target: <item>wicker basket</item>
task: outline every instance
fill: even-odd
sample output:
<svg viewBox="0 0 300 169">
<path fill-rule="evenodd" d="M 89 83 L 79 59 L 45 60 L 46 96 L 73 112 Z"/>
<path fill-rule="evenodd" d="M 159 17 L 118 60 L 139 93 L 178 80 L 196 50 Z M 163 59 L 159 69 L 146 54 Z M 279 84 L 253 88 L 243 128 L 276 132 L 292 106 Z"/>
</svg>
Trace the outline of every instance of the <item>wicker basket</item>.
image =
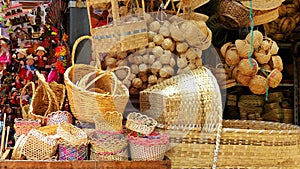
<svg viewBox="0 0 300 169">
<path fill-rule="evenodd" d="M 96 130 L 89 134 L 89 138 L 91 146 L 91 158 L 97 160 L 111 161 L 114 160 L 121 161 L 128 160 L 128 153 L 127 149 L 128 141 L 124 134 L 120 133 L 112 132 L 105 132 Z"/>
<path fill-rule="evenodd" d="M 75 160 L 87 160 L 88 158 L 88 143 L 82 143 L 78 145 L 74 145 L 66 143 L 60 143 L 58 146 L 58 160 L 66 160 L 70 161 Z"/>
<path fill-rule="evenodd" d="M 92 38 L 92 44 L 93 52 L 99 53 L 103 52 L 124 51 L 144 47 L 148 44 L 148 38 L 146 21 L 144 17 L 145 10 L 144 7 L 144 0 L 142 0 L 142 14 L 137 13 L 136 21 L 125 21 L 125 18 L 119 16 L 119 12 L 118 1 L 114 0 L 87 0 L 87 7 L 88 13 L 90 20 L 90 30 Z M 102 3 L 111 3 L 111 9 L 113 22 L 106 25 L 94 28 L 92 27 L 91 14 L 90 7 L 101 4 Z M 139 6 L 136 8 L 140 8 Z"/>
<path fill-rule="evenodd" d="M 46 125 L 53 125 L 61 123 L 71 123 L 72 125 L 73 121 L 73 118 L 71 114 L 69 112 L 65 111 L 56 111 L 51 113 L 46 116 Z"/>
<path fill-rule="evenodd" d="M 170 78 L 140 92 L 140 109 L 142 113 L 158 121 L 158 127 L 169 128 L 191 128 L 201 130 L 206 122 L 213 126 L 219 121 L 218 114 L 214 111 L 218 104 L 222 105 L 220 96 L 218 83 L 211 72 L 207 69 L 203 67 L 194 70 L 186 74 L 177 75 Z M 204 128 L 204 130 L 209 130 L 212 128 Z"/>
<path fill-rule="evenodd" d="M 21 134 L 27 135 L 31 129 L 36 128 L 41 126 L 41 121 L 39 120 L 24 119 L 16 118 L 14 121 L 14 123 L 15 135 L 19 136 L 23 135 Z"/>
<path fill-rule="evenodd" d="M 87 134 L 81 129 L 69 123 L 60 123 L 59 125 L 58 123 L 57 134 L 58 136 L 64 140 L 64 142 L 74 145 L 79 145 L 87 142 Z"/>
<path fill-rule="evenodd" d="M 24 106 L 22 101 L 21 100 L 20 102 L 20 106 L 22 113 L 22 118 L 24 119 L 28 119 L 28 115 L 29 109 L 30 104 L 25 105 Z M 31 86 L 31 90 L 33 94 L 34 93 L 36 88 L 35 89 L 35 85 L 34 82 L 28 82 L 28 83 L 24 85 L 21 91 L 20 98 L 23 98 L 23 96 L 28 87 Z"/>
<path fill-rule="evenodd" d="M 126 128 L 139 133 L 148 135 L 149 134 L 153 132 L 157 124 L 157 121 L 152 118 L 145 115 L 139 114 L 141 113 L 132 112 L 127 116 L 126 127 Z"/>
<path fill-rule="evenodd" d="M 75 64 L 74 62 L 76 49 L 81 40 L 80 38 L 75 41 L 73 46 L 72 57 L 72 66 L 67 69 L 64 74 L 64 81 L 66 86 L 69 103 L 72 113 L 79 121 L 94 123 L 94 117 L 98 114 L 104 113 L 108 111 L 116 111 L 123 114 L 125 108 L 127 104 L 129 97 L 129 92 L 126 86 L 122 84 L 122 82 L 118 80 L 113 72 L 109 71 L 105 71 L 101 70 L 101 66 L 99 66 L 99 69 L 93 66 L 82 64 Z M 103 90 L 108 93 L 101 93 L 92 91 L 87 88 L 90 84 L 94 88 L 94 86 Z M 84 76 L 85 78 L 94 79 L 89 84 L 85 83 L 83 87 L 77 85 L 79 81 L 83 82 Z"/>
<path fill-rule="evenodd" d="M 109 111 L 103 114 L 104 115 L 99 114 L 94 117 L 95 129 L 100 131 L 107 132 L 121 132 L 123 129 L 123 123 L 122 125 L 123 116 L 122 114 L 116 111 L 112 111 L 112 112 Z"/>
<path fill-rule="evenodd" d="M 231 120 L 227 120 L 223 122 L 223 129 L 221 137 L 221 140 L 217 163 L 219 168 L 256 168 L 261 167 L 270 168 L 274 167 L 285 168 L 295 168 L 299 167 L 300 159 L 299 148 L 300 130 L 299 126 L 278 123 L 268 122 Z"/>
<path fill-rule="evenodd" d="M 28 160 L 41 160 L 52 159 L 56 152 L 58 143 L 56 139 L 50 137 L 46 134 L 38 130 L 34 129 L 32 129 L 28 134 L 25 141 L 23 146 L 21 148 L 21 154 L 24 154 Z"/>
<path fill-rule="evenodd" d="M 169 142 L 168 137 L 168 135 L 160 133 L 157 137 L 158 138 L 144 137 L 136 137 L 130 134 L 128 136 L 130 151 L 131 159 L 134 161 L 154 161 L 163 160 L 165 153 L 167 150 Z"/>
<path fill-rule="evenodd" d="M 57 97 L 46 81 L 44 76 L 37 71 L 36 70 L 36 74 L 39 80 L 39 85 L 33 94 L 31 103 L 30 104 L 28 112 L 28 118 L 34 119 L 36 120 L 38 119 L 42 121 L 40 122 L 44 125 L 46 116 L 50 113 L 56 111 L 60 109 L 59 103 L 58 99 L 62 99 Z"/>
<path fill-rule="evenodd" d="M 249 9 L 248 9 L 237 1 L 235 0 L 221 0 L 219 4 L 218 10 L 219 20 L 221 24 L 227 28 L 231 29 L 235 29 L 248 26 L 249 20 Z"/>
</svg>

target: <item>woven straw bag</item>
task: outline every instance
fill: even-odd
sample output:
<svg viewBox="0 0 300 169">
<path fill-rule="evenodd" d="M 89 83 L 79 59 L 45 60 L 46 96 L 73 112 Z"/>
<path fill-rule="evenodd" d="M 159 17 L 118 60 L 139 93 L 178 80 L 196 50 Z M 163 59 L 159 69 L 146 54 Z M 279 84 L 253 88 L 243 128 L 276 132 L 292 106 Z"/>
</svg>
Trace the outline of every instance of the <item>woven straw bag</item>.
<svg viewBox="0 0 300 169">
<path fill-rule="evenodd" d="M 145 10 L 144 7 L 144 0 L 142 0 L 142 13 L 136 13 L 137 16 L 135 21 L 126 21 L 126 16 L 120 16 L 119 13 L 118 1 L 114 0 L 87 0 L 87 8 L 89 17 L 90 25 L 90 30 L 92 38 L 92 46 L 93 52 L 99 53 L 103 52 L 124 51 L 144 47 L 148 44 L 148 38 L 146 21 L 144 17 Z M 111 3 L 112 20 L 113 19 L 112 23 L 108 23 L 107 25 L 93 28 L 92 24 L 90 7 L 99 5 L 105 3 Z M 139 6 L 136 8 L 140 8 Z"/>
<path fill-rule="evenodd" d="M 33 119 L 40 119 L 42 124 L 44 124 L 46 116 L 50 113 L 56 111 L 60 109 L 59 103 L 58 99 L 62 99 L 57 97 L 46 81 L 44 76 L 37 71 L 36 70 L 36 74 L 39 80 L 39 85 L 33 94 L 31 103 L 30 104 L 28 112 L 28 118 Z"/>
<path fill-rule="evenodd" d="M 129 98 L 129 92 L 126 86 L 122 84 L 120 80 L 116 78 L 115 72 L 101 70 L 100 63 L 98 68 L 90 65 L 80 64 L 75 64 L 74 62 L 76 49 L 82 38 L 78 38 L 75 42 L 73 46 L 72 57 L 72 66 L 67 69 L 64 74 L 64 81 L 66 86 L 69 103 L 72 113 L 79 121 L 94 123 L 94 116 L 104 113 L 108 111 L 116 111 L 123 114 Z M 90 89 L 93 88 L 98 88 L 102 90 L 99 90 L 105 92 L 96 92 Z"/>
<path fill-rule="evenodd" d="M 141 137 L 136 137 L 130 134 L 128 136 L 129 144 L 131 155 L 131 159 L 134 161 L 156 161 L 163 160 L 165 154 L 167 150 L 169 143 L 169 139 L 168 135 L 162 133 L 161 132 L 157 138 L 145 137 L 147 138 Z"/>
</svg>

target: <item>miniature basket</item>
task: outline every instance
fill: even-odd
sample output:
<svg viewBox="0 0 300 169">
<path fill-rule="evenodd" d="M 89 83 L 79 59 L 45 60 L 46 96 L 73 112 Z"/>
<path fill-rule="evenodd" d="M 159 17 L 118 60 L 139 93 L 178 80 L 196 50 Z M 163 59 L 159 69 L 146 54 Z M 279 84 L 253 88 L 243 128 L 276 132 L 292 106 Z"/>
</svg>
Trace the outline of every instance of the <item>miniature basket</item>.
<svg viewBox="0 0 300 169">
<path fill-rule="evenodd" d="M 98 160 L 103 160 L 107 161 L 116 160 L 121 161 L 128 160 L 128 153 L 127 149 L 128 141 L 125 135 L 120 133 L 107 132 L 103 132 L 97 130 L 91 133 L 90 132 L 89 138 L 91 146 L 91 148 L 92 158 Z"/>
<path fill-rule="evenodd" d="M 145 115 L 143 115 L 140 113 L 132 112 L 127 116 L 126 127 L 126 128 L 139 133 L 148 135 L 149 134 L 153 132 L 157 124 L 157 121 L 152 118 Z"/>
<path fill-rule="evenodd" d="M 256 74 L 258 72 L 259 66 L 256 60 L 252 58 L 250 59 L 252 60 L 247 59 L 243 59 L 239 62 L 238 67 L 238 69 L 239 73 L 240 73 L 246 76 L 252 76 Z M 252 65 L 251 63 L 252 61 Z"/>
<path fill-rule="evenodd" d="M 87 143 L 82 143 L 78 145 L 73 145 L 66 143 L 60 143 L 58 146 L 58 160 L 65 160 L 69 161 L 78 160 L 87 160 L 88 158 L 88 143 L 86 142 Z"/>
<path fill-rule="evenodd" d="M 145 47 L 148 43 L 148 38 L 146 21 L 144 17 L 145 10 L 144 5 L 144 0 L 142 0 L 142 13 L 136 13 L 137 17 L 136 16 L 136 21 L 126 21 L 126 16 L 120 16 L 119 13 L 118 1 L 112 0 L 87 0 L 87 7 L 90 24 L 90 30 L 92 38 L 92 48 L 93 52 L 97 53 L 105 53 L 115 51 L 125 51 L 142 47 Z M 108 23 L 107 25 L 94 28 L 92 27 L 91 14 L 90 7 L 101 3 L 111 3 L 112 20 L 113 19 L 112 23 Z M 136 8 L 140 8 L 139 6 Z"/>
<path fill-rule="evenodd" d="M 65 111 L 56 111 L 51 113 L 46 116 L 46 120 L 45 121 L 46 125 L 52 125 L 62 123 L 71 123 L 72 125 L 73 121 L 73 118 L 71 114 L 69 112 Z"/>
<path fill-rule="evenodd" d="M 130 151 L 131 156 L 131 160 L 136 161 L 156 161 L 163 160 L 165 154 L 167 150 L 169 142 L 169 138 L 168 135 L 160 133 L 158 136 L 154 137 L 149 136 L 147 137 L 136 137 L 130 134 L 128 136 Z"/>
<path fill-rule="evenodd" d="M 105 132 L 121 132 L 123 128 L 123 124 L 122 123 L 123 119 L 123 115 L 120 113 L 116 111 L 107 111 L 107 112 L 103 114 L 104 115 L 99 114 L 94 117 L 95 129 L 98 130 Z"/>
<path fill-rule="evenodd" d="M 280 83 L 282 79 L 282 73 L 277 69 L 273 69 L 270 73 L 267 78 L 268 82 L 268 86 L 274 88 L 276 88 Z"/>
<path fill-rule="evenodd" d="M 188 73 L 174 76 L 140 92 L 140 109 L 143 114 L 154 119 L 158 122 L 158 127 L 165 128 L 176 128 L 201 130 L 203 129 L 209 131 L 213 128 L 218 121 L 217 114 L 214 110 L 221 100 L 219 86 L 213 74 L 206 68 L 202 67 L 203 68 L 198 68 Z M 212 128 L 208 129 L 206 124 L 210 124 Z"/>
<path fill-rule="evenodd" d="M 253 76 L 249 83 L 249 89 L 255 94 L 265 94 L 268 87 L 267 79 L 264 77 L 260 75 L 257 75 Z"/>
<path fill-rule="evenodd" d="M 218 9 L 219 20 L 221 24 L 225 27 L 229 29 L 235 29 L 248 26 L 249 20 L 249 9 L 248 9 L 237 1 L 235 0 L 221 0 L 219 4 Z"/>
<path fill-rule="evenodd" d="M 64 75 L 64 81 L 66 86 L 69 103 L 72 113 L 79 121 L 94 123 L 93 119 L 97 114 L 101 114 L 110 111 L 116 111 L 123 114 L 129 98 L 129 92 L 126 86 L 122 84 L 122 82 L 118 80 L 113 72 L 109 71 L 105 71 L 101 70 L 101 66 L 99 66 L 99 69 L 93 66 L 81 64 L 74 64 L 75 55 L 75 51 L 78 44 L 80 40 L 77 39 L 73 45 L 72 58 L 72 66 L 67 69 Z M 94 85 L 107 91 L 107 93 L 103 93 L 93 92 L 89 90 L 85 87 L 80 87 L 77 83 L 82 80 L 83 77 L 88 77 L 88 75 L 90 79 L 94 79 L 94 83 L 90 83 L 87 85 Z M 98 80 L 95 81 L 96 76 L 98 76 Z"/>
<path fill-rule="evenodd" d="M 251 76 L 248 76 L 244 75 L 238 71 L 237 75 L 236 76 L 236 81 L 238 82 L 243 86 L 249 86 L 249 83 L 251 79 Z"/>
<path fill-rule="evenodd" d="M 41 121 L 39 120 L 23 119 L 19 118 L 15 118 L 14 123 L 15 134 L 18 136 L 21 136 L 22 134 L 27 135 L 31 129 L 36 128 L 41 126 Z"/>
<path fill-rule="evenodd" d="M 34 129 L 32 129 L 28 134 L 25 142 L 21 149 L 21 153 L 25 155 L 27 160 L 41 160 L 52 159 L 56 152 L 58 143 L 56 139 L 50 137 L 46 134 L 38 130 Z"/>
<path fill-rule="evenodd" d="M 87 141 L 87 134 L 81 129 L 69 123 L 59 123 L 58 126 L 57 131 L 57 135 L 61 138 L 62 138 L 64 142 L 74 145 L 80 145 L 82 143 L 86 143 Z"/>
<path fill-rule="evenodd" d="M 281 57 L 279 55 L 275 55 L 273 56 L 272 56 L 270 60 L 271 62 L 271 67 L 274 69 L 278 69 L 280 71 L 284 70 L 283 69 L 283 63 Z"/>
</svg>

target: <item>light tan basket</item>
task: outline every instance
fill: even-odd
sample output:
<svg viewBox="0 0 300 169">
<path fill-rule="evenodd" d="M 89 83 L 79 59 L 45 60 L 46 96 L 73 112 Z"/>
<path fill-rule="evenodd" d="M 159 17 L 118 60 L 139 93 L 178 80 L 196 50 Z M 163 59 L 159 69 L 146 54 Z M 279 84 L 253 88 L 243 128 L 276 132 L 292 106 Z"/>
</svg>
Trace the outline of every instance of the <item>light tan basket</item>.
<svg viewBox="0 0 300 169">
<path fill-rule="evenodd" d="M 87 134 L 81 129 L 69 123 L 59 123 L 58 126 L 57 131 L 57 135 L 64 140 L 64 142 L 74 145 L 79 145 L 87 142 Z"/>
<path fill-rule="evenodd" d="M 116 111 L 108 111 L 103 114 L 99 114 L 94 117 L 95 129 L 98 130 L 105 132 L 121 132 L 123 128 L 123 124 L 122 123 L 123 119 L 123 115 L 120 113 Z"/>
<path fill-rule="evenodd" d="M 56 111 L 51 113 L 46 116 L 46 125 L 52 125 L 62 123 L 71 123 L 72 125 L 73 121 L 73 118 L 71 114 L 69 112 L 65 111 Z"/>
<path fill-rule="evenodd" d="M 28 135 L 24 144 L 21 149 L 21 154 L 24 154 L 28 160 L 41 160 L 52 159 L 56 152 L 58 143 L 56 139 L 50 137 L 46 134 L 38 130 L 34 129 L 32 129 L 28 134 Z"/>
<path fill-rule="evenodd" d="M 118 0 L 87 0 L 87 6 L 88 14 L 90 22 L 90 30 L 92 38 L 92 46 L 93 52 L 98 53 L 104 53 L 118 51 L 124 51 L 144 47 L 148 44 L 148 38 L 146 21 L 144 17 L 145 10 L 144 7 L 144 0 L 142 0 L 142 14 L 137 14 L 136 21 L 125 21 L 126 18 L 120 17 L 119 13 Z M 93 28 L 90 14 L 91 14 L 90 7 L 101 4 L 102 3 L 111 3 L 111 9 L 113 22 L 107 25 L 99 27 Z"/>
<path fill-rule="evenodd" d="M 254 16 L 253 18 L 254 22 L 254 26 L 261 25 L 268 23 L 273 21 L 279 17 L 279 13 L 278 9 L 280 8 L 274 8 L 276 9 L 265 10 L 259 11 L 261 10 L 254 10 Z M 250 25 L 250 21 L 248 25 L 249 27 Z M 263 6 L 262 4 L 261 6 Z"/>
<path fill-rule="evenodd" d="M 219 104 L 219 92 L 219 86 L 213 74 L 208 69 L 203 67 L 194 70 L 186 74 L 174 76 L 140 92 L 140 109 L 142 113 L 158 121 L 158 127 L 171 128 L 173 127 L 178 128 L 190 128 L 202 130 L 205 122 L 215 125 L 215 123 L 219 120 L 216 116 L 217 114 L 212 110 L 217 106 L 214 104 Z"/>
<path fill-rule="evenodd" d="M 23 104 L 23 103 L 20 99 L 20 106 L 22 113 L 22 118 L 24 119 L 28 119 L 28 115 L 29 109 L 30 104 L 24 105 Z M 21 91 L 20 98 L 23 98 L 23 94 L 27 89 L 30 85 L 31 86 L 31 90 L 33 94 L 34 93 L 36 88 L 35 89 L 35 85 L 34 82 L 28 82 L 28 83 L 24 85 Z"/>
<path fill-rule="evenodd" d="M 260 75 L 256 75 L 254 76 L 253 76 L 249 83 L 249 89 L 255 94 L 265 94 L 267 89 L 268 89 L 267 79 L 264 77 Z"/>
<path fill-rule="evenodd" d="M 139 133 L 148 135 L 149 134 L 153 132 L 157 124 L 157 121 L 152 118 L 145 115 L 143 115 L 140 113 L 132 112 L 127 116 L 126 127 L 126 128 Z"/>
<path fill-rule="evenodd" d="M 273 69 L 270 73 L 267 78 L 269 87 L 276 88 L 280 83 L 282 79 L 282 75 L 283 76 L 281 72 L 277 69 Z"/>
<path fill-rule="evenodd" d="M 129 98 L 129 92 L 126 86 L 122 84 L 122 82 L 116 78 L 115 72 L 102 70 L 98 61 L 99 68 L 90 65 L 80 64 L 75 64 L 74 62 L 76 49 L 82 38 L 78 38 L 75 42 L 73 46 L 72 57 L 72 66 L 67 69 L 64 75 L 64 81 L 66 86 L 69 103 L 72 113 L 79 121 L 94 123 L 94 117 L 98 114 L 104 113 L 108 111 L 116 111 L 123 114 Z M 102 93 L 96 92 L 89 90 L 89 87 L 96 87 L 102 89 L 108 93 Z M 77 85 L 79 81 L 83 81 L 84 77 L 90 79 L 94 79 L 88 83 L 81 86 Z"/>
</svg>

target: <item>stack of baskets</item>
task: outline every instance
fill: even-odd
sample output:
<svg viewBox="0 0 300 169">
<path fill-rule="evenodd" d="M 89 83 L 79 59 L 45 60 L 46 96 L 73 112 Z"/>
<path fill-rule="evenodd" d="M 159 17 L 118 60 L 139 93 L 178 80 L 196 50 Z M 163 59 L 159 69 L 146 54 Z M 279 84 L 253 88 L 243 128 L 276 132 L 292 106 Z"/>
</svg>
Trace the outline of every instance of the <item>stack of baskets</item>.
<svg viewBox="0 0 300 169">
<path fill-rule="evenodd" d="M 262 119 L 263 107 L 265 102 L 265 98 L 263 96 L 257 95 L 253 95 L 249 94 L 251 95 L 242 95 L 239 97 L 238 106 L 241 120 L 256 120 L 261 121 Z"/>
</svg>

